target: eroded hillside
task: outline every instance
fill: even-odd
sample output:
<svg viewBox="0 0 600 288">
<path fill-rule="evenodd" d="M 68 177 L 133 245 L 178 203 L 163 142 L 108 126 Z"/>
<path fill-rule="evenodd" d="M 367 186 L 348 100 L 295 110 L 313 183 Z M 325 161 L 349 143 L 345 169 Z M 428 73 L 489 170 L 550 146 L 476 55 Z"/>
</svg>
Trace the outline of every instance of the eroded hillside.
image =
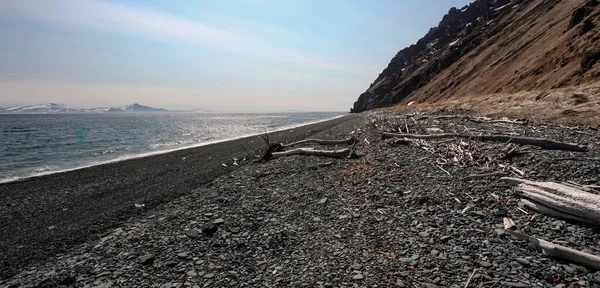
<svg viewBox="0 0 600 288">
<path fill-rule="evenodd" d="M 388 66 L 354 104 L 352 113 L 371 109 L 409 103 L 421 104 L 442 103 L 454 99 L 484 95 L 504 95 L 529 91 L 547 91 L 560 88 L 573 87 L 596 82 L 600 73 L 600 65 L 595 65 L 600 56 L 599 25 L 600 6 L 597 0 L 512 0 L 479 0 L 460 9 L 452 8 L 440 23 L 415 44 L 398 52 Z M 536 99 L 543 101 L 543 96 Z"/>
</svg>

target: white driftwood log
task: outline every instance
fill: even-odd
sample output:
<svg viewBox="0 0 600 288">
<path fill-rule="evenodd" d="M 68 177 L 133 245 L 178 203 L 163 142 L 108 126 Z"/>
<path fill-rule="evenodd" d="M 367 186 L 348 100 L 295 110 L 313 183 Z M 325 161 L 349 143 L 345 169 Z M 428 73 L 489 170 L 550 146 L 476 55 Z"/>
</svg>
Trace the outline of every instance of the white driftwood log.
<svg viewBox="0 0 600 288">
<path fill-rule="evenodd" d="M 535 249 L 540 250 L 545 254 L 549 256 L 559 258 L 591 268 L 596 270 L 600 270 L 600 257 L 595 255 L 573 249 L 559 245 L 521 233 L 509 230 L 504 230 L 509 234 L 517 238 L 529 241 L 529 246 Z"/>
<path fill-rule="evenodd" d="M 557 218 L 592 224 L 599 224 L 598 222 L 566 213 L 560 211 L 539 203 L 531 200 L 526 199 L 522 199 L 520 202 L 521 204 L 529 209 L 542 214 Z"/>
<path fill-rule="evenodd" d="M 574 215 L 577 218 L 571 217 L 572 221 L 580 217 L 588 220 L 583 222 L 596 224 L 600 223 L 600 195 L 589 193 L 571 186 L 553 182 L 539 182 L 526 180 L 517 178 L 504 177 L 500 179 L 510 183 L 518 184 L 516 191 L 524 197 L 529 199 L 546 207 L 568 215 L 562 215 L 562 218 L 567 218 Z M 556 215 L 546 214 L 550 216 Z"/>
<path fill-rule="evenodd" d="M 345 144 L 349 145 L 354 144 L 357 140 L 354 138 L 347 138 L 349 139 L 335 140 L 314 139 L 307 139 L 287 144 L 282 144 L 282 147 L 289 147 L 297 145 L 310 143 L 314 143 L 322 145 L 332 145 Z"/>
<path fill-rule="evenodd" d="M 312 148 L 298 148 L 292 150 L 280 152 L 276 152 L 272 153 L 272 158 L 276 158 L 284 156 L 297 155 L 310 155 L 314 156 L 335 157 L 346 157 L 350 154 L 350 149 L 328 150 L 316 150 Z"/>
<path fill-rule="evenodd" d="M 472 139 L 487 142 L 497 142 L 512 143 L 524 145 L 529 145 L 541 147 L 546 149 L 559 150 L 578 151 L 582 152 L 587 151 L 588 147 L 584 145 L 580 145 L 576 144 L 559 142 L 553 140 L 542 138 L 526 137 L 522 136 L 500 135 L 478 135 L 458 134 L 450 133 L 426 135 L 412 134 L 402 134 L 386 132 L 382 134 L 382 138 L 401 138 L 414 139 L 429 140 L 453 138 Z"/>
</svg>

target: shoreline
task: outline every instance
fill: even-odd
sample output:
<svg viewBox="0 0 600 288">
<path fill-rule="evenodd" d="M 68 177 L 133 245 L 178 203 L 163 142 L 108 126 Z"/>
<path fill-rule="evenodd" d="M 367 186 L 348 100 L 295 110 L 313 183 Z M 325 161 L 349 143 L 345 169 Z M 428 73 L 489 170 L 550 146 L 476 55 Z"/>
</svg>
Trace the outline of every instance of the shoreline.
<svg viewBox="0 0 600 288">
<path fill-rule="evenodd" d="M 125 154 L 117 157 L 117 158 L 109 160 L 105 160 L 71 168 L 39 172 L 25 176 L 16 176 L 0 180 L 0 185 L 29 179 L 32 178 L 55 174 L 74 171 L 91 167 L 115 163 L 123 161 L 148 157 L 174 152 L 182 150 L 191 149 L 205 146 L 215 144 L 263 135 L 265 133 L 256 133 L 252 134 L 248 134 L 222 139 L 207 141 L 170 149 L 133 154 Z M 279 127 L 274 130 L 267 132 L 270 133 L 277 133 L 286 130 L 293 129 L 305 126 L 317 124 L 348 116 L 350 115 L 341 115 L 330 118 Z"/>
<path fill-rule="evenodd" d="M 232 166 L 233 158 L 241 159 L 248 156 L 248 162 L 254 158 L 247 154 L 242 145 L 249 145 L 255 149 L 263 148 L 264 144 L 258 136 L 250 136 L 243 138 L 139 158 L 131 159 L 64 172 L 45 175 L 0 184 L 0 202 L 4 207 L 0 211 L 0 280 L 8 277 L 29 264 L 49 258 L 85 241 L 118 225 L 130 217 L 189 193 L 219 176 L 233 171 L 245 164 L 240 161 L 240 166 Z M 304 139 L 316 133 L 330 129 L 355 117 L 351 114 L 342 117 L 269 133 L 271 141 L 288 142 Z M 136 208 L 134 204 L 144 204 L 144 208 Z"/>
<path fill-rule="evenodd" d="M 404 114 L 400 112 L 372 111 L 331 125 L 310 136 L 311 138 L 342 139 L 352 136 L 359 140 L 353 147 L 358 157 L 333 159 L 314 156 L 287 156 L 260 163 L 248 163 L 221 174 L 208 182 L 175 197 L 163 197 L 164 205 L 153 204 L 143 208 L 127 207 L 134 211 L 121 221 L 56 256 L 16 270 L 16 274 L 0 282 L 0 287 L 54 287 L 62 285 L 81 287 L 428 287 L 475 287 L 565 287 L 576 281 L 592 287 L 600 285 L 600 272 L 560 259 L 550 257 L 530 247 L 527 242 L 512 237 L 504 228 L 504 218 L 513 219 L 521 233 L 598 256 L 600 239 L 598 227 L 554 218 L 520 206 L 521 197 L 513 184 L 501 180 L 498 173 L 534 181 L 572 182 L 600 185 L 597 172 L 600 155 L 600 132 L 566 126 L 466 121 L 461 117 L 441 114 Z M 472 133 L 489 132 L 546 138 L 558 141 L 589 144 L 588 152 L 548 150 L 534 146 L 518 145 L 519 154 L 510 159 L 501 159 L 506 143 L 456 139 L 410 143 L 404 143 L 382 138 L 382 133 L 405 129 L 417 134 L 427 134 L 432 128 L 455 134 L 466 130 Z M 178 174 L 161 175 L 162 184 L 147 187 L 149 193 L 169 188 L 170 182 L 186 175 Z M 341 149 L 350 146 L 306 144 L 308 148 Z M 450 153 L 453 147 L 460 147 L 471 159 Z M 124 193 L 115 193 L 119 201 L 126 201 Z M 46 229 L 37 233 L 51 233 Z"/>
</svg>

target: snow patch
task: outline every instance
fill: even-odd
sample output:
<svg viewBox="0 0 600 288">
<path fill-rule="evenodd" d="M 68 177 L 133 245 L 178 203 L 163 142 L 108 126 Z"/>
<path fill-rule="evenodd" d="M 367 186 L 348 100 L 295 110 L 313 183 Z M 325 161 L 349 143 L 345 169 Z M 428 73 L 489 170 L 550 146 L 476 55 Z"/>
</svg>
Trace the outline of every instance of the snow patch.
<svg viewBox="0 0 600 288">
<path fill-rule="evenodd" d="M 460 38 L 448 44 L 449 46 L 453 46 L 457 44 L 460 40 Z"/>
</svg>

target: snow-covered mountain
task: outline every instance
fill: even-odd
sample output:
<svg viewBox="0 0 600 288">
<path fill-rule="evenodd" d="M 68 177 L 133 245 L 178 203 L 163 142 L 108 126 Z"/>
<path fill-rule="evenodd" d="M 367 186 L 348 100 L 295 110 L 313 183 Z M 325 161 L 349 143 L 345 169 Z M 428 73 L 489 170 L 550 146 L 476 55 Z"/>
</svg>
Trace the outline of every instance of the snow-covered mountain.
<svg viewBox="0 0 600 288">
<path fill-rule="evenodd" d="M 107 110 L 107 112 L 165 112 L 169 111 L 167 109 L 159 108 L 155 108 L 138 104 L 139 103 L 134 103 L 134 104 L 118 107 L 113 107 Z"/>
<path fill-rule="evenodd" d="M 23 106 L 17 105 L 0 107 L 0 113 L 71 113 L 86 112 L 81 108 L 76 108 L 69 106 L 61 104 L 51 103 L 35 105 L 25 105 Z"/>
<path fill-rule="evenodd" d="M 54 103 L 46 103 L 48 104 L 32 105 L 16 105 L 0 107 L 0 114 L 22 114 L 26 113 L 37 114 L 62 113 L 95 113 L 118 112 L 168 112 L 169 110 L 141 105 L 137 103 L 125 106 L 105 108 L 93 108 L 89 109 L 72 107 L 67 105 Z"/>
</svg>

